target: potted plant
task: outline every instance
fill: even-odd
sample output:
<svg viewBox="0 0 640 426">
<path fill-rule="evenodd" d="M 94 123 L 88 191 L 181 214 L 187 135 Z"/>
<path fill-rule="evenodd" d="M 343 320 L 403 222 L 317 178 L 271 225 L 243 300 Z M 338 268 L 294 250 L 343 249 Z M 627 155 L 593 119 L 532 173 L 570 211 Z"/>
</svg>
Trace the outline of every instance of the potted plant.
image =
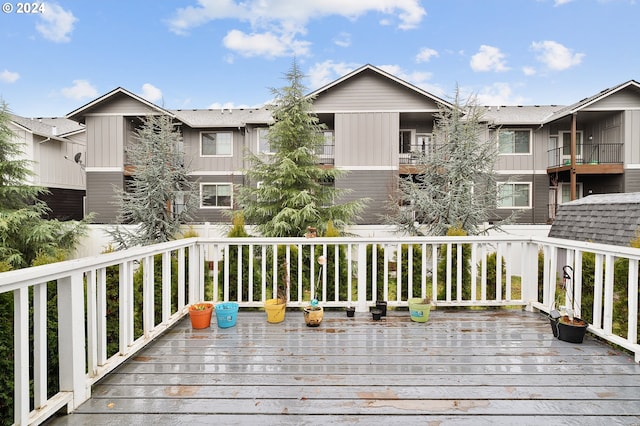
<svg viewBox="0 0 640 426">
<path fill-rule="evenodd" d="M 213 308 L 213 303 L 205 302 L 199 302 L 201 303 L 196 303 L 189 306 L 189 313 L 193 330 L 194 329 L 202 329 L 210 327 Z"/>
<path fill-rule="evenodd" d="M 282 271 L 282 285 L 278 284 L 276 297 L 272 299 L 267 299 L 264 306 L 267 317 L 267 322 L 272 323 L 279 323 L 284 321 L 286 311 L 287 291 L 289 281 L 288 266 L 286 262 L 283 262 L 280 267 Z"/>
<path fill-rule="evenodd" d="M 310 327 L 316 327 L 320 325 L 323 319 L 323 307 L 319 305 L 318 297 L 319 291 L 319 285 L 323 268 L 326 263 L 326 259 L 323 255 L 318 258 L 318 262 L 320 266 L 318 277 L 315 284 L 314 297 L 310 302 L 310 304 L 304 308 L 304 317 L 306 325 Z"/>
<path fill-rule="evenodd" d="M 574 317 L 575 307 L 574 293 L 572 277 L 573 270 L 571 266 L 567 265 L 563 267 L 563 287 L 567 293 L 569 299 L 571 303 L 571 307 L 567 309 L 565 313 L 561 313 L 556 310 L 551 310 L 549 317 L 554 336 L 560 340 L 572 343 L 582 343 L 588 327 L 588 323 L 580 318 Z M 567 281 L 572 282 L 571 291 L 567 287 Z"/>
<path fill-rule="evenodd" d="M 408 304 L 410 315 L 411 320 L 415 322 L 426 322 L 428 321 L 431 308 L 431 300 L 430 296 L 425 298 L 409 298 Z"/>
</svg>

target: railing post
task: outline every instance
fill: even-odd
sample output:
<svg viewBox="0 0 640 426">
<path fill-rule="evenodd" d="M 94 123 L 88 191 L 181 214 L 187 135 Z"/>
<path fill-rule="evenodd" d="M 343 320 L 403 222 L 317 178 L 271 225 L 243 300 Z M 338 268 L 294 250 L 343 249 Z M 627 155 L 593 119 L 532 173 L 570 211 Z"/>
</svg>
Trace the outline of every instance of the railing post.
<svg viewBox="0 0 640 426">
<path fill-rule="evenodd" d="M 58 279 L 58 323 L 59 371 L 60 391 L 73 392 L 72 408 L 76 408 L 90 397 L 90 388 L 87 384 L 86 377 L 86 363 L 84 303 L 83 290 L 83 273 L 75 272 L 70 276 Z"/>
<path fill-rule="evenodd" d="M 362 242 L 358 244 L 358 267 L 357 272 L 358 276 L 357 285 L 357 289 L 358 299 L 356 305 L 356 312 L 367 312 L 367 301 L 366 297 L 367 291 L 367 267 L 366 248 L 366 244 Z"/>
<path fill-rule="evenodd" d="M 28 425 L 27 421 L 30 409 L 29 392 L 29 348 L 28 287 L 23 287 L 14 291 L 14 368 L 15 374 L 14 383 L 14 420 L 16 425 Z"/>
<path fill-rule="evenodd" d="M 534 310 L 532 306 L 532 302 L 542 302 L 538 300 L 538 251 L 537 246 L 533 243 L 529 242 L 524 244 L 523 250 L 522 275 L 522 289 L 521 287 L 523 301 L 526 302 L 525 310 L 532 312 Z"/>
</svg>

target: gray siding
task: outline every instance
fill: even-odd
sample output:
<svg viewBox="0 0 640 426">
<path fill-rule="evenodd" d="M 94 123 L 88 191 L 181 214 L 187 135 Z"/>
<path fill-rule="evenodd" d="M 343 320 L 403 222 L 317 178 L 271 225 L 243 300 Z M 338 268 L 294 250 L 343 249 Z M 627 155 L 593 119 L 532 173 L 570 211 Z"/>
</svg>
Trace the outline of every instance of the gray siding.
<svg viewBox="0 0 640 426">
<path fill-rule="evenodd" d="M 628 193 L 631 192 L 640 192 L 640 170 L 633 169 L 625 170 L 624 179 L 624 184 L 623 191 Z"/>
<path fill-rule="evenodd" d="M 122 168 L 124 161 L 124 146 L 126 126 L 124 117 L 120 116 L 91 116 L 86 118 L 87 128 L 87 167 L 117 167 Z"/>
<path fill-rule="evenodd" d="M 244 148 L 245 144 L 243 136 L 237 129 L 226 128 L 206 129 L 192 129 L 183 125 L 183 135 L 185 155 L 191 162 L 190 167 L 194 172 L 203 171 L 238 171 L 244 168 Z M 226 156 L 214 157 L 202 157 L 200 154 L 201 133 L 206 131 L 219 132 L 232 132 L 233 136 L 233 155 L 230 157 Z"/>
<path fill-rule="evenodd" d="M 640 110 L 629 110 L 624 112 L 623 124 L 625 149 L 625 164 L 640 164 Z"/>
<path fill-rule="evenodd" d="M 532 199 L 532 209 L 524 209 L 520 211 L 516 219 L 516 223 L 525 224 L 547 224 L 549 216 L 548 212 L 549 198 L 549 177 L 545 174 L 530 175 L 521 175 L 515 176 L 511 179 L 513 183 L 531 183 Z M 512 209 L 494 209 L 490 216 L 492 221 L 504 219 L 510 215 L 513 211 Z"/>
<path fill-rule="evenodd" d="M 118 207 L 114 204 L 117 199 L 115 189 L 122 190 L 124 181 L 123 172 L 87 172 L 87 186 L 86 209 L 87 213 L 97 213 L 93 223 L 104 224 L 111 224 L 116 223 L 116 219 L 118 215 Z"/>
<path fill-rule="evenodd" d="M 438 111 L 435 101 L 420 94 L 411 89 L 372 71 L 365 71 L 319 94 L 312 105 L 316 112 L 382 111 Z"/>
<path fill-rule="evenodd" d="M 158 114 L 158 110 L 154 109 L 123 93 L 119 93 L 109 98 L 108 102 L 104 102 L 97 105 L 89 111 L 86 111 L 85 114 L 108 114 L 117 115 L 142 116 L 152 114 Z"/>
<path fill-rule="evenodd" d="M 364 166 L 374 167 L 379 166 L 398 166 L 399 113 L 381 113 L 341 113 L 335 115 L 335 167 Z"/>
<path fill-rule="evenodd" d="M 193 222 L 229 223 L 230 225 L 231 218 L 228 214 L 233 210 L 221 208 L 217 209 L 206 208 L 204 209 L 199 208 L 193 214 Z M 199 196 L 200 183 L 231 183 L 234 185 L 242 185 L 244 182 L 244 176 L 240 175 L 233 175 L 229 174 L 224 176 L 202 176 L 194 175 L 193 179 L 197 181 L 196 187 L 198 192 L 198 198 Z M 235 189 L 232 200 L 233 204 L 233 209 L 237 209 Z"/>
<path fill-rule="evenodd" d="M 389 195 L 397 190 L 397 172 L 392 171 L 370 170 L 350 171 L 347 175 L 336 180 L 335 185 L 337 189 L 348 189 L 352 191 L 342 196 L 338 203 L 353 200 L 366 198 L 370 199 L 357 223 L 360 224 L 381 224 L 383 222 L 380 216 L 386 213 L 386 205 L 389 200 Z"/>
<path fill-rule="evenodd" d="M 613 109 L 625 110 L 631 105 L 636 105 L 640 104 L 640 94 L 635 90 L 628 89 L 619 91 L 617 93 L 611 94 L 589 106 L 583 108 L 583 111 L 595 111 Z"/>
</svg>

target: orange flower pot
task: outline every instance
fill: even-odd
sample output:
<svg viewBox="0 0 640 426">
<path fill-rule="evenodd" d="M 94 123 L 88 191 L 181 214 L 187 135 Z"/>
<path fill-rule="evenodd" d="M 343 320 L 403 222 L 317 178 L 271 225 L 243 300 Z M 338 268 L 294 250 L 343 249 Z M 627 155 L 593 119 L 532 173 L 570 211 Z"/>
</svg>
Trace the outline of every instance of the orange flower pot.
<svg viewBox="0 0 640 426">
<path fill-rule="evenodd" d="M 202 329 L 210 327 L 213 309 L 213 304 L 204 302 L 194 304 L 189 307 L 189 313 L 193 330 L 194 329 Z"/>
</svg>

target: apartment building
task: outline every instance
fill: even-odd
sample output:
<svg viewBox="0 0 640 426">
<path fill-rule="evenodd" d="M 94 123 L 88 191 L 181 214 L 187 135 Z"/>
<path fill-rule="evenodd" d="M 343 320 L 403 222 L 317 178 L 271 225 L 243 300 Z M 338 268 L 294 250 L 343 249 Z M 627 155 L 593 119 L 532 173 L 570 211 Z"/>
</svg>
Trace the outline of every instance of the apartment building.
<svg viewBox="0 0 640 426">
<path fill-rule="evenodd" d="M 515 209 L 520 210 L 519 222 L 542 224 L 552 221 L 558 203 L 590 194 L 640 191 L 640 84 L 632 80 L 568 106 L 485 106 L 486 137 L 497 137 L 499 154 L 496 170 L 503 179 L 497 186 L 502 198 L 493 215 L 496 219 L 506 216 Z M 223 212 L 235 208 L 234 186 L 245 183 L 246 151 L 269 154 L 270 148 L 264 137 L 272 120 L 269 108 L 206 110 L 167 110 L 121 88 L 117 88 L 68 114 L 67 118 L 86 127 L 86 211 L 96 213 L 97 223 L 114 223 L 117 217 L 114 188 L 123 188 L 132 168 L 126 158 L 125 149 L 142 117 L 151 114 L 168 114 L 181 127 L 184 150 L 200 192 L 200 205 L 195 215 L 197 222 L 227 222 Z M 427 152 L 433 141 L 434 114 L 442 107 L 452 108 L 450 103 L 371 65 L 366 65 L 313 92 L 315 113 L 326 126 L 325 145 L 319 154 L 319 161 L 326 167 L 335 167 L 348 171 L 347 175 L 333 182 L 336 187 L 353 189 L 349 197 L 371 198 L 360 223 L 379 224 L 387 202 L 397 188 L 399 177 L 415 173 L 415 151 Z"/>
</svg>

